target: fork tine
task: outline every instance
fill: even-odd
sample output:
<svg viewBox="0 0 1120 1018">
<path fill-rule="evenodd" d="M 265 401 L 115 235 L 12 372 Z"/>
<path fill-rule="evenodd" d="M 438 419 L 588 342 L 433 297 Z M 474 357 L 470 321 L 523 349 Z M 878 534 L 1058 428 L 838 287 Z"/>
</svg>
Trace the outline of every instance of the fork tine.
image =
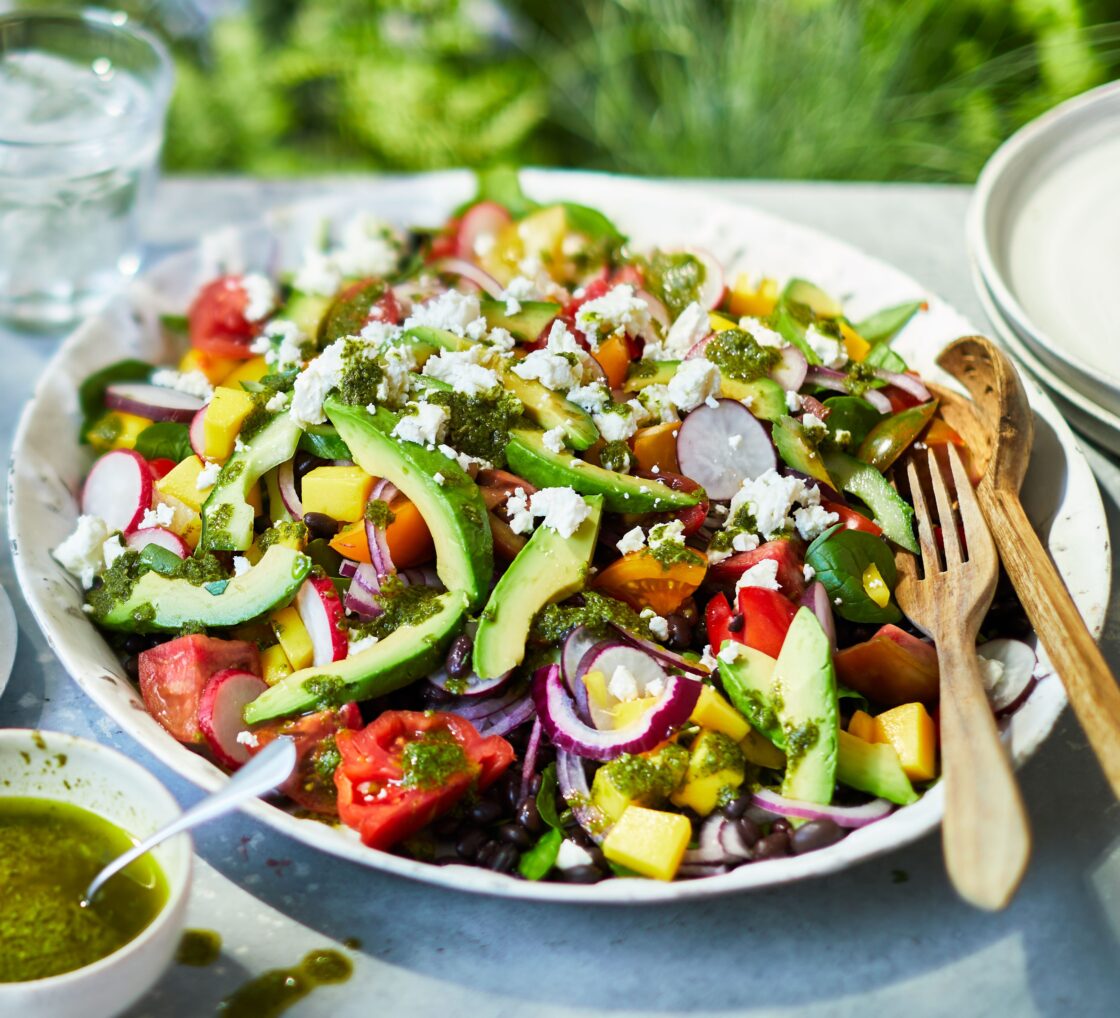
<svg viewBox="0 0 1120 1018">
<path fill-rule="evenodd" d="M 918 520 L 919 541 L 921 546 L 924 575 L 929 576 L 941 571 L 937 544 L 933 536 L 929 512 L 919 476 L 914 461 L 910 460 L 907 465 L 907 472 L 911 495 Z"/>
<path fill-rule="evenodd" d="M 995 558 L 995 546 L 972 485 L 968 477 L 959 454 L 955 447 L 950 447 L 948 452 L 953 475 L 958 504 L 970 561 L 976 560 L 981 554 L 987 559 Z"/>
<path fill-rule="evenodd" d="M 963 563 L 958 530 L 952 508 L 952 504 L 949 492 L 933 449 L 929 449 L 928 458 L 932 485 L 936 501 L 947 570 Z"/>
</svg>

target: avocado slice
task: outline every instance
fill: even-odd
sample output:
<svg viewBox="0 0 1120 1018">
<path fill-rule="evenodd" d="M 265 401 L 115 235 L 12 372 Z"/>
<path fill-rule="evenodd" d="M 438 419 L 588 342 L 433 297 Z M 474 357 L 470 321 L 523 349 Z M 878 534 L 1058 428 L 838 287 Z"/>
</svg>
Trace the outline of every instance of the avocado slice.
<svg viewBox="0 0 1120 1018">
<path fill-rule="evenodd" d="M 717 658 L 720 676 L 725 690 L 733 705 L 748 721 L 752 728 L 768 738 L 778 748 L 785 750 L 785 738 L 773 707 L 773 678 L 775 659 L 759 650 L 737 644 L 734 656 L 730 661 L 721 656 Z"/>
<path fill-rule="evenodd" d="M 255 512 L 247 500 L 248 493 L 255 483 L 269 471 L 290 459 L 295 454 L 301 431 L 287 413 L 276 416 L 239 451 L 234 453 L 223 467 L 216 483 L 201 510 L 202 520 L 201 549 L 246 551 L 252 543 Z"/>
<path fill-rule="evenodd" d="M 770 378 L 763 378 L 747 381 L 731 378 L 721 373 L 720 396 L 742 401 L 749 400 L 749 409 L 756 418 L 774 422 L 788 413 L 785 392 L 779 384 Z M 649 386 L 657 384 L 667 385 L 678 369 L 681 361 L 641 361 L 631 367 L 625 386 L 626 391 L 639 392 Z"/>
<path fill-rule="evenodd" d="M 824 459 L 828 472 L 835 480 L 833 486 L 859 498 L 872 511 L 875 520 L 885 536 L 908 551 L 917 554 L 919 549 L 914 533 L 914 511 L 878 470 L 839 450 L 824 453 Z"/>
<path fill-rule="evenodd" d="M 514 429 L 506 449 L 510 469 L 539 487 L 567 486 L 584 495 L 602 495 L 604 508 L 610 511 L 635 513 L 678 510 L 698 504 L 698 494 L 674 490 L 658 481 L 617 473 L 577 459 L 567 452 L 554 453 L 544 447 L 542 432 L 525 429 Z"/>
<path fill-rule="evenodd" d="M 837 690 L 830 641 L 810 608 L 802 607 L 795 615 L 774 668 L 772 683 L 774 711 L 784 736 L 787 764 L 781 794 L 793 799 L 826 804 L 832 800 L 836 779 L 838 731 L 839 727 Z"/>
<path fill-rule="evenodd" d="M 503 385 L 521 400 L 526 416 L 545 430 L 562 427 L 568 443 L 577 450 L 589 448 L 600 436 L 590 415 L 580 407 L 534 380 L 523 379 L 513 371 L 511 364 L 500 369 L 499 373 Z M 472 341 L 443 330 L 425 326 L 411 329 L 404 335 L 415 344 L 439 349 L 459 351 L 467 349 L 473 345 Z"/>
<path fill-rule="evenodd" d="M 897 755 L 892 746 L 881 743 L 869 743 L 843 730 L 838 730 L 837 780 L 847 786 L 883 798 L 900 805 L 907 805 L 916 801 L 919 797 L 901 766 Z"/>
<path fill-rule="evenodd" d="M 592 513 L 568 539 L 549 527 L 539 526 L 495 586 L 480 619 L 473 650 L 473 669 L 481 679 L 488 679 L 502 675 L 522 662 L 530 626 L 534 617 L 545 605 L 569 597 L 583 588 L 598 537 L 603 501 L 600 496 L 588 496 L 587 501 Z"/>
<path fill-rule="evenodd" d="M 464 592 L 470 610 L 484 601 L 493 571 L 492 541 L 486 507 L 476 485 L 457 463 L 438 451 L 416 443 L 404 442 L 391 436 L 400 416 L 379 407 L 373 415 L 367 409 L 345 404 L 330 396 L 323 405 L 326 413 L 353 454 L 354 461 L 370 475 L 388 479 L 414 503 L 430 529 L 437 553 L 437 573 L 448 590 Z M 435 479 L 442 474 L 443 484 Z"/>
<path fill-rule="evenodd" d="M 106 628 L 142 633 L 179 629 L 188 623 L 219 627 L 236 625 L 249 620 L 292 598 L 310 571 L 311 561 L 306 555 L 280 545 L 274 545 L 265 552 L 259 563 L 241 576 L 197 586 L 184 579 L 166 577 L 155 571 L 147 572 L 136 581 L 128 598 L 116 604 L 106 615 L 94 615 L 97 622 Z"/>
<path fill-rule="evenodd" d="M 774 444 L 782 459 L 788 467 L 815 479 L 833 488 L 839 487 L 833 480 L 819 451 L 809 439 L 802 424 L 787 414 L 782 416 L 774 422 L 771 435 Z"/>
<path fill-rule="evenodd" d="M 293 290 L 277 313 L 276 317 L 294 322 L 306 336 L 313 338 L 318 335 L 320 325 L 327 313 L 333 301 L 332 297 L 324 296 Z"/>
<path fill-rule="evenodd" d="M 519 301 L 521 311 L 512 315 L 506 313 L 506 301 L 483 297 L 480 302 L 483 316 L 490 328 L 504 328 L 520 341 L 534 342 L 561 311 L 561 306 L 555 302 L 535 301 Z"/>
<path fill-rule="evenodd" d="M 780 303 L 787 305 L 798 305 L 808 308 L 815 316 L 823 318 L 839 318 L 843 313 L 843 308 L 838 302 L 815 284 L 801 278 L 794 278 L 788 282 L 780 297 Z"/>
<path fill-rule="evenodd" d="M 253 724 L 326 706 L 381 696 L 409 684 L 437 667 L 449 642 L 459 629 L 467 609 L 467 596 L 462 590 L 449 590 L 438 598 L 438 611 L 419 624 L 402 626 L 373 646 L 350 657 L 319 667 L 304 668 L 285 677 L 246 706 L 242 714 L 246 723 Z"/>
<path fill-rule="evenodd" d="M 628 391 L 636 392 L 652 385 L 667 385 L 675 374 L 681 362 L 676 360 L 657 361 L 643 360 L 631 365 L 624 388 Z"/>
</svg>

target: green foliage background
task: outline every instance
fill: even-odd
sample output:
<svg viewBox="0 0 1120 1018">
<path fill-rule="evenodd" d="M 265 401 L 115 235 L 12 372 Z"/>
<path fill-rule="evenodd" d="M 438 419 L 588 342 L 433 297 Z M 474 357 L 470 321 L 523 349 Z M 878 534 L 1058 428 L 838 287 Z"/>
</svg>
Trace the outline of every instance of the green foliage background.
<svg viewBox="0 0 1120 1018">
<path fill-rule="evenodd" d="M 591 167 L 658 175 L 855 179 L 970 180 L 1000 141 L 1022 124 L 1063 99 L 1120 75 L 1120 0 L 253 0 L 232 4 L 208 26 L 184 17 L 182 2 L 134 3 L 122 5 L 163 30 L 174 45 L 179 72 L 165 157 L 169 170 L 283 174 L 370 169 L 419 169 L 509 161 Z"/>
</svg>

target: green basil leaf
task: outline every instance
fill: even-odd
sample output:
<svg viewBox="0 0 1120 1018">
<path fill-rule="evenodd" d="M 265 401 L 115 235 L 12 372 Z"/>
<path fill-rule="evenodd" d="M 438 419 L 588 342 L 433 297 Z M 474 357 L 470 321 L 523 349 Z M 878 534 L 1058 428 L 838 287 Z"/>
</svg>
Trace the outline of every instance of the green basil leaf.
<svg viewBox="0 0 1120 1018">
<path fill-rule="evenodd" d="M 831 437 L 840 429 L 849 432 L 851 437 L 846 446 L 857 450 L 866 436 L 874 427 L 884 419 L 884 415 L 865 399 L 852 396 L 835 396 L 824 399 L 823 404 L 830 412 L 825 422 Z"/>
<path fill-rule="evenodd" d="M 520 875 L 527 880 L 540 880 L 554 868 L 564 836 L 560 830 L 553 828 L 543 834 L 536 844 L 522 855 L 518 867 Z"/>
<path fill-rule="evenodd" d="M 897 373 L 901 373 L 907 371 L 907 365 L 903 358 L 884 341 L 873 345 L 863 362 L 867 366 Z"/>
<path fill-rule="evenodd" d="M 189 335 L 189 323 L 187 317 L 183 315 L 162 314 L 159 319 L 161 329 L 166 333 L 186 339 Z"/>
<path fill-rule="evenodd" d="M 892 592 L 898 578 L 893 555 L 888 545 L 882 538 L 861 531 L 840 529 L 826 533 L 812 543 L 804 559 L 815 571 L 815 578 L 823 583 L 837 614 L 848 621 L 863 623 L 897 622 L 902 614 L 892 600 L 883 608 L 869 597 L 863 585 L 863 573 L 873 563 Z"/>
<path fill-rule="evenodd" d="M 556 809 L 557 784 L 556 763 L 550 763 L 543 771 L 541 775 L 541 785 L 537 797 L 537 808 L 542 820 L 552 828 L 558 830 L 562 829 L 562 824 Z"/>
<path fill-rule="evenodd" d="M 178 463 L 192 455 L 193 451 L 190 443 L 189 428 L 186 424 L 171 422 L 158 422 L 151 425 L 139 434 L 134 450 L 146 459 L 167 458 Z"/>
<path fill-rule="evenodd" d="M 626 240 L 610 219 L 597 210 L 577 203 L 563 202 L 563 206 L 568 228 L 585 236 L 594 241 L 603 241 L 613 246 L 619 246 Z"/>
<path fill-rule="evenodd" d="M 868 698 L 863 694 L 851 688 L 837 684 L 837 698 L 857 701 L 860 709 L 867 709 L 869 705 Z"/>
<path fill-rule="evenodd" d="M 106 388 L 115 382 L 138 381 L 147 381 L 152 371 L 152 365 L 146 362 L 134 359 L 126 359 L 114 363 L 88 376 L 82 383 L 78 390 L 79 405 L 83 420 L 80 427 L 79 441 L 88 445 L 86 435 L 105 411 L 104 397 Z"/>
<path fill-rule="evenodd" d="M 853 325 L 856 332 L 869 343 L 873 345 L 881 343 L 889 344 L 921 308 L 923 302 L 909 302 L 881 310 Z"/>
<path fill-rule="evenodd" d="M 500 165 L 476 171 L 477 191 L 473 200 L 456 211 L 457 216 L 473 205 L 483 201 L 493 201 L 507 209 L 516 220 L 523 217 L 538 207 L 538 203 L 526 196 L 521 187 L 518 169 L 508 165 Z"/>
<path fill-rule="evenodd" d="M 311 425 L 300 436 L 298 443 L 299 449 L 319 458 L 328 460 L 353 459 L 351 451 L 332 425 Z"/>
</svg>

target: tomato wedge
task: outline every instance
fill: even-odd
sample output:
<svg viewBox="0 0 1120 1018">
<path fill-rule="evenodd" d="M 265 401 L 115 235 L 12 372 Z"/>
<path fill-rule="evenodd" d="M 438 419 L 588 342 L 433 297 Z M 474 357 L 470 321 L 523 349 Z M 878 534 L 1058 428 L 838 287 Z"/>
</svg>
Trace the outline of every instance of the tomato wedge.
<svg viewBox="0 0 1120 1018">
<path fill-rule="evenodd" d="M 628 604 L 638 611 L 649 608 L 662 616 L 676 611 L 685 599 L 692 595 L 704 580 L 707 570 L 706 560 L 698 552 L 691 552 L 677 561 L 664 565 L 647 549 L 626 554 L 614 562 L 595 577 L 592 584 L 594 588 Z"/>
<path fill-rule="evenodd" d="M 738 613 L 733 613 L 727 597 L 722 594 L 716 596 L 707 605 L 705 619 L 709 642 L 713 653 L 717 653 L 724 642 L 730 640 L 751 647 L 776 658 L 797 610 L 797 606 L 776 591 L 757 587 L 746 587 L 738 592 Z"/>
<path fill-rule="evenodd" d="M 709 578 L 718 583 L 735 583 L 747 570 L 764 561 L 771 560 L 778 564 L 777 580 L 785 594 L 791 598 L 799 598 L 805 589 L 804 566 L 805 543 L 794 537 L 769 541 L 750 551 L 739 552 L 720 562 L 709 566 Z"/>
<path fill-rule="evenodd" d="M 881 536 L 882 530 L 875 522 L 850 507 L 834 502 L 822 499 L 821 504 L 822 508 L 838 515 L 840 525 L 846 529 L 859 530 L 877 536 Z"/>
<path fill-rule="evenodd" d="M 680 510 L 673 514 L 672 518 L 678 520 L 683 524 L 685 537 L 697 532 L 703 525 L 709 513 L 709 500 L 704 496 L 696 505 Z M 663 469 L 656 473 L 637 471 L 641 476 L 664 483 L 675 491 L 693 492 L 702 491 L 701 484 L 684 475 Z"/>
<path fill-rule="evenodd" d="M 335 738 L 341 761 L 335 772 L 339 814 L 344 823 L 358 831 L 365 845 L 385 850 L 413 834 L 450 808 L 472 788 L 485 789 L 504 773 L 514 760 L 514 749 L 501 736 L 482 737 L 468 720 L 447 712 L 387 711 L 361 731 L 341 731 Z"/>
<path fill-rule="evenodd" d="M 196 349 L 220 357 L 242 360 L 255 356 L 249 348 L 260 330 L 259 324 L 248 321 L 245 316 L 248 298 L 239 275 L 226 275 L 218 278 L 203 286 L 188 311 L 188 324 L 191 343 Z"/>
</svg>

